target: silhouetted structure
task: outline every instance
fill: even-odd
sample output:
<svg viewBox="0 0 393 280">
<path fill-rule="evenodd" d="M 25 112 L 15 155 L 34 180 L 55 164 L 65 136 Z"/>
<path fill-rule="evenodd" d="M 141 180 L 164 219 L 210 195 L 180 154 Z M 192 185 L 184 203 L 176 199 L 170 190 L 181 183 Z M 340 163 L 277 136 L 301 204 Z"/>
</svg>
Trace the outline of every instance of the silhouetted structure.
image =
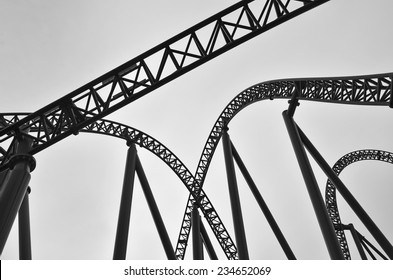
<svg viewBox="0 0 393 280">
<path fill-rule="evenodd" d="M 235 171 L 235 162 L 239 167 L 259 205 L 288 259 L 296 259 L 294 254 L 231 140 L 228 131 L 228 125 L 235 115 L 250 104 L 267 99 L 290 99 L 290 105 L 283 115 L 327 248 L 332 259 L 350 259 L 343 229 L 350 229 L 364 259 L 363 247 L 374 257 L 369 251 L 370 247 L 384 257 L 378 250 L 355 230 L 353 226 L 341 224 L 335 200 L 335 188 L 340 192 L 359 215 L 388 257 L 393 259 L 393 247 L 338 178 L 338 172 L 330 167 L 294 121 L 294 116 L 299 100 L 330 102 L 347 104 L 392 106 L 392 73 L 357 77 L 280 80 L 266 82 L 250 87 L 235 97 L 222 112 L 212 129 L 204 148 L 194 176 L 173 153 L 157 140 L 137 129 L 102 118 L 217 56 L 266 31 L 327 1 L 323 0 L 284 1 L 278 0 L 268 0 L 262 1 L 244 0 L 211 17 L 74 91 L 60 99 L 31 114 L 8 113 L 0 114 L 0 143 L 11 141 L 7 149 L 1 148 L 0 181 L 1 190 L 0 201 L 0 243 L 2 252 L 17 213 L 19 213 L 20 241 L 20 259 L 31 259 L 31 245 L 29 229 L 28 194 L 30 172 L 34 170 L 35 162 L 33 155 L 71 135 L 85 132 L 109 135 L 126 140 L 129 147 L 118 221 L 113 259 L 125 259 L 134 180 L 136 172 L 141 184 L 168 259 L 183 259 L 192 227 L 193 259 L 203 259 L 202 245 L 205 245 L 211 259 L 218 258 L 199 214 L 200 210 L 228 259 L 245 259 L 249 258 Z M 183 218 L 176 247 L 171 244 L 137 152 L 136 145 L 147 149 L 159 157 L 174 171 L 190 193 Z M 207 172 L 220 139 L 223 143 L 231 207 L 235 231 L 235 243 L 231 237 L 203 188 Z M 330 179 L 327 189 L 327 208 L 324 202 L 307 156 L 306 148 Z M 358 154 L 351 154 L 346 157 L 353 161 Z"/>
</svg>

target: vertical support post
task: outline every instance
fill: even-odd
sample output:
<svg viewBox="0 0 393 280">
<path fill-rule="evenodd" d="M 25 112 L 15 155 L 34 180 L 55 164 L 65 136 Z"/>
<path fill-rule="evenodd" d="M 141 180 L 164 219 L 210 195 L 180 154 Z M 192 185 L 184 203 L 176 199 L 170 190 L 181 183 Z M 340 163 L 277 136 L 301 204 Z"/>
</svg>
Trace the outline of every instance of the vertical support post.
<svg viewBox="0 0 393 280">
<path fill-rule="evenodd" d="M 201 219 L 196 204 L 194 204 L 192 212 L 192 224 L 193 254 L 193 259 L 196 260 L 202 260 L 203 258 L 203 249 L 201 237 L 201 229 L 200 225 L 201 223 Z"/>
<path fill-rule="evenodd" d="M 393 259 L 393 246 L 378 227 L 367 213 L 356 199 L 346 187 L 345 185 L 337 175 L 331 168 L 330 166 L 299 127 L 297 127 L 300 136 L 305 146 L 327 176 L 332 182 L 336 188 L 340 193 L 352 209 L 369 231 L 381 247 L 389 257 L 391 259 Z"/>
<path fill-rule="evenodd" d="M 282 115 L 284 119 L 292 144 L 294 150 L 302 173 L 310 198 L 326 245 L 331 259 L 344 259 L 344 257 L 338 242 L 333 225 L 325 207 L 323 198 L 317 183 L 316 179 L 309 161 L 304 147 L 302 143 L 293 118 L 285 110 Z"/>
<path fill-rule="evenodd" d="M 362 259 L 363 260 L 367 260 L 367 257 L 364 251 L 363 247 L 361 243 L 361 241 L 357 232 L 355 229 L 353 224 L 349 224 L 347 227 L 350 231 L 354 240 L 355 244 Z"/>
<path fill-rule="evenodd" d="M 200 224 L 200 225 L 202 240 L 205 246 L 209 256 L 211 260 L 218 260 L 218 258 L 215 251 L 210 239 L 208 235 L 205 227 L 202 221 Z"/>
<path fill-rule="evenodd" d="M 18 219 L 19 241 L 19 256 L 20 260 L 31 260 L 32 258 L 31 243 L 30 220 L 29 205 L 29 201 L 30 187 L 28 187 L 23 201 L 19 210 Z"/>
<path fill-rule="evenodd" d="M 248 250 L 245 232 L 243 219 L 240 201 L 237 183 L 234 165 L 233 159 L 232 148 L 230 138 L 227 132 L 228 128 L 226 126 L 223 130 L 223 134 L 222 136 L 224 153 L 227 175 L 232 214 L 235 232 L 235 236 L 240 260 L 248 260 L 249 258 Z"/>
<path fill-rule="evenodd" d="M 135 172 L 136 160 L 137 153 L 135 145 L 131 144 L 128 150 L 127 155 L 125 171 L 119 212 L 117 228 L 115 242 L 113 258 L 115 260 L 125 260 L 127 247 L 129 227 L 130 222 L 131 208 L 133 192 Z"/>
<path fill-rule="evenodd" d="M 20 135 L 16 145 L 17 145 L 15 155 L 10 159 L 11 163 L 11 170 L 7 172 L 0 190 L 0 256 L 2 253 L 5 245 L 15 219 L 24 198 L 31 177 L 30 172 L 34 170 L 35 166 L 35 161 L 33 157 L 28 154 L 32 143 L 31 139 L 23 135 Z"/>
<path fill-rule="evenodd" d="M 136 157 L 136 171 L 139 179 L 147 202 L 158 232 L 163 246 L 168 259 L 169 260 L 175 260 L 176 258 L 172 245 L 159 210 L 152 192 L 138 155 Z"/>
<path fill-rule="evenodd" d="M 244 177 L 260 208 L 264 214 L 270 226 L 274 233 L 284 252 L 289 260 L 295 260 L 296 258 L 285 238 L 268 207 L 258 189 L 247 169 L 239 155 L 233 143 L 231 142 L 233 155 L 236 162 Z"/>
</svg>

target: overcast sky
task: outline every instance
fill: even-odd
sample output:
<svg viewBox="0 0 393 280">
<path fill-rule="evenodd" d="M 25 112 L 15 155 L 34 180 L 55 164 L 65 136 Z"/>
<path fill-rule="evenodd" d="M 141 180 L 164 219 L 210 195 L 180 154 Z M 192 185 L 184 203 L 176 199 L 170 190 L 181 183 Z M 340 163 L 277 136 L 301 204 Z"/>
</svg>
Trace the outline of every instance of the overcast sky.
<svg viewBox="0 0 393 280">
<path fill-rule="evenodd" d="M 253 84 L 274 79 L 301 77 L 322 77 L 373 74 L 393 71 L 391 51 L 393 40 L 390 29 L 393 25 L 392 0 L 363 1 L 349 0 L 332 0 L 226 53 L 107 117 L 139 129 L 158 139 L 176 154 L 194 174 L 207 137 L 218 116 L 234 96 Z M 180 1 L 70 0 L 1 0 L 0 5 L 0 112 L 33 112 L 237 1 L 221 0 Z M 33 259 L 111 259 L 112 255 L 127 147 L 124 141 L 110 137 L 82 134 L 70 137 L 36 155 L 37 167 L 32 173 L 30 203 L 33 252 Z M 288 106 L 287 101 L 262 101 L 243 110 L 231 123 L 228 132 L 298 259 L 329 259 L 281 114 Z M 296 121 L 332 166 L 343 155 L 356 149 L 371 148 L 393 151 L 391 124 L 392 112 L 388 107 L 372 107 L 302 102 L 295 116 Z M 344 182 L 389 239 L 393 241 L 393 228 L 390 222 L 393 166 L 385 163 L 363 162 L 352 165 L 341 174 Z M 139 155 L 166 225 L 172 242 L 175 247 L 188 195 L 186 189 L 166 165 L 149 152 L 138 148 Z M 286 259 L 240 174 L 238 178 L 250 257 L 254 259 Z M 166 259 L 140 187 L 137 182 L 134 193 L 127 259 Z M 204 188 L 215 208 L 234 238 L 222 149 L 220 144 L 212 162 Z M 338 200 L 342 221 L 353 224 L 372 241 L 370 237 L 339 196 Z M 2 259 L 18 259 L 16 225 L 2 254 Z M 323 194 L 326 178 L 320 171 L 315 170 Z M 220 259 L 225 256 L 211 235 Z M 192 258 L 191 245 L 186 258 Z"/>
</svg>

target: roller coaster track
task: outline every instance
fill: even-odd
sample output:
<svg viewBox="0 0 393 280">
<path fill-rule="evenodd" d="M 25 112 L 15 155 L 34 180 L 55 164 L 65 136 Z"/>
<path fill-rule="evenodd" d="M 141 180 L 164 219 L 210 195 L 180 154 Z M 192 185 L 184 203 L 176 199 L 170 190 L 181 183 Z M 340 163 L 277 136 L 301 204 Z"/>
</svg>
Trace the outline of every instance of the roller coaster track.
<svg viewBox="0 0 393 280">
<path fill-rule="evenodd" d="M 127 143 L 133 143 L 150 151 L 167 164 L 182 182 L 190 193 L 192 193 L 192 187 L 194 183 L 194 178 L 192 174 L 177 156 L 161 143 L 157 140 L 145 133 L 132 127 L 119 123 L 107 120 L 99 120 L 82 129 L 81 132 L 88 133 L 92 133 L 106 135 L 119 138 L 127 141 Z M 218 214 L 207 196 L 202 189 L 198 201 L 200 208 L 228 259 L 237 259 L 237 250 L 235 245 L 227 231 Z M 183 259 L 185 254 L 191 225 L 191 212 L 196 199 L 192 196 L 190 199 L 191 207 L 185 211 L 190 215 L 183 219 L 179 237 L 176 248 L 175 254 L 178 259 Z M 5 127 L 11 125 L 27 115 L 29 113 L 11 113 L 7 114 L 2 114 L 0 118 L 0 127 Z M 32 126 L 29 133 L 39 133 L 41 128 Z"/>
<path fill-rule="evenodd" d="M 267 0 L 262 2 L 251 0 L 243 0 L 190 28 L 96 79 L 11 125 L 4 128 L 0 131 L 0 139 L 9 138 L 29 130 L 33 126 L 42 128 L 34 141 L 30 154 L 32 155 L 79 131 L 90 124 L 121 108 L 219 55 L 264 32 L 290 19 L 324 3 L 329 0 L 305 0 L 301 1 L 287 0 L 284 5 L 283 0 Z"/>
<path fill-rule="evenodd" d="M 393 89 L 393 73 L 388 73 L 384 74 L 347 77 L 325 78 L 316 78 L 285 80 L 278 80 L 260 83 L 245 90 L 239 94 L 227 105 L 218 118 L 213 127 L 207 140 L 199 161 L 195 176 L 195 184 L 199 185 L 193 189 L 202 188 L 212 159 L 217 146 L 221 138 L 224 129 L 235 116 L 238 113 L 249 105 L 262 100 L 285 99 L 291 99 L 293 94 L 298 91 L 298 100 L 305 100 L 345 104 L 368 105 L 391 106 Z M 184 219 L 190 219 L 192 202 L 192 197 L 191 193 L 187 204 Z M 190 229 L 183 231 L 189 233 Z"/>
<path fill-rule="evenodd" d="M 0 164 L 0 172 L 10 167 L 10 157 L 16 153 L 19 138 L 32 140 L 32 145 L 28 149 L 28 161 L 34 165 L 34 160 L 31 156 L 73 134 L 77 134 L 86 127 L 182 75 L 235 47 L 283 23 L 328 1 L 324 0 L 270 0 L 261 1 L 243 0 L 239 2 L 151 49 L 44 107 L 16 121 L 0 130 L 0 142 L 4 142 L 9 139 L 13 139 L 7 150 L 1 147 L 0 151 L 3 155 Z M 20 205 L 23 189 L 28 187 L 23 185 L 22 189 L 17 188 L 11 196 L 15 195 L 14 201 L 4 206 L 1 217 L 1 251 L 2 251 L 17 211 L 17 205 Z M 202 190 L 194 181 L 192 187 L 198 188 L 190 192 L 198 197 Z M 34 127 L 38 128 L 37 133 L 31 134 Z M 26 155 L 18 158 L 26 161 Z M 9 201 L 10 197 L 3 200 Z"/>
<path fill-rule="evenodd" d="M 325 194 L 326 200 L 326 206 L 329 214 L 334 225 L 337 237 L 345 258 L 349 260 L 351 257 L 347 241 L 341 221 L 340 215 L 338 209 L 336 197 L 336 188 L 332 182 L 328 179 L 326 186 L 326 190 Z M 348 166 L 356 162 L 367 160 L 372 160 L 381 161 L 393 164 L 393 153 L 385 151 L 380 150 L 368 149 L 360 150 L 354 151 L 343 156 L 336 162 L 332 168 L 334 172 L 338 175 Z"/>
<path fill-rule="evenodd" d="M 389 106 L 391 102 L 393 73 L 350 77 L 322 78 L 294 79 L 290 80 L 278 80 L 261 83 L 253 86 L 238 94 L 224 109 L 212 129 L 204 148 L 198 166 L 195 177 L 187 169 L 173 154 L 156 140 L 138 130 L 116 123 L 102 120 L 92 124 L 81 131 L 108 134 L 131 141 L 148 149 L 165 161 L 183 182 L 190 192 L 190 196 L 187 203 L 175 255 L 181 260 L 184 256 L 191 225 L 191 212 L 196 197 L 200 196 L 201 202 L 201 208 L 220 244 L 229 259 L 236 259 L 236 248 L 225 229 L 213 207 L 202 189 L 209 166 L 223 131 L 235 115 L 248 106 L 256 102 L 268 99 L 291 99 L 295 93 L 299 100 L 304 100 L 346 104 Z M 11 125 L 20 119 L 24 114 L 1 114 L 0 119 L 0 125 L 4 127 Z M 42 127 L 34 127 L 31 132 L 39 133 Z M 198 189 L 200 193 L 192 193 Z"/>
<path fill-rule="evenodd" d="M 202 187 L 211 161 L 215 150 L 222 135 L 223 130 L 235 116 L 239 112 L 250 104 L 263 100 L 284 99 L 290 99 L 298 90 L 298 100 L 304 100 L 345 104 L 368 105 L 391 106 L 393 87 L 393 73 L 372 75 L 347 77 L 325 78 L 315 78 L 284 80 L 278 80 L 260 83 L 245 90 L 236 96 L 226 107 L 222 112 L 213 127 L 207 140 L 201 156 L 199 162 L 195 176 L 195 183 Z"/>
</svg>

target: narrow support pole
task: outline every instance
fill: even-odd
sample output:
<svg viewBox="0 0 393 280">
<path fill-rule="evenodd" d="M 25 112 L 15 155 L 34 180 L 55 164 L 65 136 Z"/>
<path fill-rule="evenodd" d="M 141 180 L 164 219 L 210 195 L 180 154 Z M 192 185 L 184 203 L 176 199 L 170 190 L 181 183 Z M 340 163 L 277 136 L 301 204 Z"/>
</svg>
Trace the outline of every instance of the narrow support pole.
<svg viewBox="0 0 393 280">
<path fill-rule="evenodd" d="M 263 198 L 258 189 L 246 167 L 242 160 L 233 143 L 231 142 L 233 155 L 236 162 L 243 175 L 259 206 L 266 218 L 277 239 L 283 250 L 289 260 L 295 260 L 296 258 L 284 236 L 279 227 Z"/>
<path fill-rule="evenodd" d="M 194 204 L 192 212 L 192 224 L 193 254 L 193 259 L 196 260 L 202 260 L 203 258 L 203 249 L 201 237 L 201 226 L 200 228 L 201 220 L 197 206 Z"/>
<path fill-rule="evenodd" d="M 350 224 L 345 228 L 348 228 L 350 231 L 354 240 L 356 246 L 360 255 L 362 260 L 367 260 L 367 257 L 365 253 L 360 239 L 358 234 L 353 225 L 354 224 Z"/>
<path fill-rule="evenodd" d="M 361 241 L 363 246 L 368 252 L 373 259 L 376 260 L 376 257 L 372 254 L 371 249 L 373 249 L 382 259 L 387 260 L 389 259 L 383 255 L 376 247 L 363 236 L 357 231 L 356 231 L 358 235 L 359 236 L 361 237 Z"/>
<path fill-rule="evenodd" d="M 249 258 L 248 250 L 245 232 L 243 219 L 240 201 L 237 183 L 234 164 L 233 159 L 232 148 L 230 138 L 227 132 L 228 128 L 224 128 L 222 137 L 227 176 L 229 191 L 234 226 L 235 234 L 239 257 L 240 260 L 248 260 Z"/>
<path fill-rule="evenodd" d="M 210 239 L 208 235 L 205 227 L 202 221 L 200 224 L 200 225 L 202 240 L 204 244 L 208 254 L 211 260 L 218 260 L 218 258 L 215 251 Z"/>
<path fill-rule="evenodd" d="M 137 151 L 134 144 L 131 144 L 128 150 L 122 191 L 121 198 L 118 220 L 115 242 L 113 258 L 115 260 L 125 260 L 126 256 L 129 229 L 131 210 L 134 183 Z"/>
<path fill-rule="evenodd" d="M 17 143 L 16 154 L 11 158 L 12 164 L 11 170 L 5 175 L 0 191 L 0 256 L 2 253 L 5 245 L 15 219 L 26 193 L 31 176 L 30 173 L 35 168 L 35 162 L 33 157 L 28 154 L 32 143 L 32 140 L 22 135 Z"/>
<path fill-rule="evenodd" d="M 154 221 L 156 227 L 162 243 L 164 249 L 167 256 L 168 260 L 175 260 L 176 258 L 171 242 L 159 210 L 154 197 L 141 163 L 139 158 L 137 154 L 136 159 L 136 171 L 139 179 L 147 202 Z"/>
<path fill-rule="evenodd" d="M 29 205 L 29 201 L 30 187 L 28 187 L 24 198 L 19 211 L 18 218 L 19 240 L 19 256 L 20 260 L 32 260 L 31 241 L 30 220 Z"/>
<path fill-rule="evenodd" d="M 305 146 L 310 153 L 321 168 L 332 182 L 337 189 L 348 204 L 359 218 L 369 231 L 381 247 L 389 257 L 391 259 L 393 259 L 393 246 L 378 227 L 367 213 L 356 199 L 346 187 L 345 185 L 337 175 L 331 168 L 330 166 L 299 127 L 297 127 L 300 136 Z"/>
<path fill-rule="evenodd" d="M 292 144 L 294 150 L 306 185 L 314 210 L 331 259 L 344 259 L 344 257 L 338 242 L 333 225 L 325 207 L 324 201 L 310 163 L 296 127 L 296 125 L 292 117 L 287 114 L 287 110 L 282 113 Z"/>
</svg>

